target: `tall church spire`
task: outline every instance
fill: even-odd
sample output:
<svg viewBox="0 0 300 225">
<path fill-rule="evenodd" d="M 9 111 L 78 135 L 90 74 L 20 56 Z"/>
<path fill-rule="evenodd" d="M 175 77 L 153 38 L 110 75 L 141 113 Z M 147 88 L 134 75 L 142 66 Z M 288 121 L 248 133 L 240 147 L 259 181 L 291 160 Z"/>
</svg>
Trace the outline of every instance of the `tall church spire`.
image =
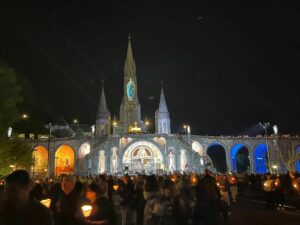
<svg viewBox="0 0 300 225">
<path fill-rule="evenodd" d="M 127 54 L 125 62 L 124 70 L 125 76 L 133 77 L 136 76 L 136 67 L 135 62 L 133 56 L 131 44 L 131 37 L 129 33 L 128 39 L 128 43 Z"/>
<path fill-rule="evenodd" d="M 164 134 L 169 134 L 171 133 L 170 124 L 170 119 L 169 112 L 167 106 L 163 88 L 163 83 L 161 80 L 161 92 L 159 106 L 155 114 L 156 130 L 157 133 Z"/>
<path fill-rule="evenodd" d="M 169 115 L 168 109 L 167 106 L 165 97 L 163 87 L 163 81 L 161 81 L 161 92 L 159 105 L 158 112 L 161 113 L 165 113 Z"/>
<path fill-rule="evenodd" d="M 110 113 L 107 106 L 106 99 L 104 91 L 104 81 L 102 81 L 102 90 L 100 100 L 98 107 L 98 112 L 97 119 L 99 119 L 108 116 L 106 115 L 110 115 Z"/>
<path fill-rule="evenodd" d="M 109 135 L 110 133 L 110 113 L 107 106 L 106 101 L 104 90 L 104 83 L 102 80 L 102 90 L 100 99 L 98 107 L 98 111 L 96 121 L 96 136 L 100 137 L 105 135 Z"/>
</svg>

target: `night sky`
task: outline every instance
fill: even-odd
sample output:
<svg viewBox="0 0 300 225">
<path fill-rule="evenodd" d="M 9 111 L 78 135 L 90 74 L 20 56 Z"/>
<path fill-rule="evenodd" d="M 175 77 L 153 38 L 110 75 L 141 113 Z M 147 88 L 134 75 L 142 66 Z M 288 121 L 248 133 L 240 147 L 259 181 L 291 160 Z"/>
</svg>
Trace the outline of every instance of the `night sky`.
<svg viewBox="0 0 300 225">
<path fill-rule="evenodd" d="M 181 132 L 182 123 L 190 123 L 193 134 L 211 135 L 230 134 L 237 135 L 249 132 L 257 122 L 268 121 L 278 126 L 281 133 L 300 133 L 299 75 L 300 69 L 300 8 L 291 1 L 211 1 L 140 1 L 103 1 L 62 1 L 43 1 L 27 4 L 18 2 L 8 6 L 2 4 L 0 8 L 0 57 L 30 81 L 34 92 L 34 108 L 20 110 L 26 111 L 45 122 L 55 121 L 60 115 L 70 122 L 76 117 L 82 123 L 94 124 L 101 91 L 101 80 L 105 80 L 105 89 L 108 106 L 112 115 L 119 117 L 119 108 L 123 92 L 123 71 L 129 31 L 132 37 L 132 46 L 137 68 L 138 88 L 139 99 L 142 106 L 142 117 L 154 122 L 154 113 L 158 105 L 160 90 L 160 81 L 163 80 L 165 93 L 171 118 L 172 131 L 176 133 Z"/>
</svg>

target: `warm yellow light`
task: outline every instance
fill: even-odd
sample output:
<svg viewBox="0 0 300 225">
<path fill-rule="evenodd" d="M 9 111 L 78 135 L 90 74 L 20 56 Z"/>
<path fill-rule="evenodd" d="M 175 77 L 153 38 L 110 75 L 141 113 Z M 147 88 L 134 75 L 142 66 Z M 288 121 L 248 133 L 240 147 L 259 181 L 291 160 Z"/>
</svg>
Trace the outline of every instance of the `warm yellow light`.
<svg viewBox="0 0 300 225">
<path fill-rule="evenodd" d="M 79 122 L 76 118 L 75 120 L 74 118 L 73 123 L 75 123 L 75 124 Z"/>
<path fill-rule="evenodd" d="M 187 125 L 183 125 L 183 128 L 186 129 L 187 127 Z"/>
<path fill-rule="evenodd" d="M 218 188 L 220 185 L 218 181 L 217 184 Z"/>
<path fill-rule="evenodd" d="M 115 120 L 113 123 L 113 126 L 117 126 L 117 122 Z"/>
<path fill-rule="evenodd" d="M 273 165 L 272 167 L 273 169 L 277 169 L 279 167 L 277 165 Z"/>
<path fill-rule="evenodd" d="M 43 199 L 45 200 L 41 200 L 40 203 L 44 205 L 45 207 L 49 208 L 51 203 L 51 199 Z"/>
<path fill-rule="evenodd" d="M 93 209 L 91 205 L 83 205 L 81 208 L 82 214 L 83 212 L 84 217 L 89 217 L 91 215 L 92 209 Z"/>
<path fill-rule="evenodd" d="M 22 116 L 23 119 L 27 119 L 29 116 L 28 115 L 24 113 Z"/>
<path fill-rule="evenodd" d="M 118 185 L 113 185 L 113 190 L 116 191 L 118 190 Z"/>
<path fill-rule="evenodd" d="M 149 125 L 149 121 L 147 121 L 145 123 L 147 127 Z"/>
</svg>

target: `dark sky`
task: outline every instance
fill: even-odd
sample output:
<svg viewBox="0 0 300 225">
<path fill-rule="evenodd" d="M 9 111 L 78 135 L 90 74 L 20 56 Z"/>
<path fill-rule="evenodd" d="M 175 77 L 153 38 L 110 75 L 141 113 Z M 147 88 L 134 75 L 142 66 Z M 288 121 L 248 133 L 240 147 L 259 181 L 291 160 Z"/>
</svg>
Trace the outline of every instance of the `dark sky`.
<svg viewBox="0 0 300 225">
<path fill-rule="evenodd" d="M 142 114 L 153 122 L 160 92 L 160 80 L 164 80 L 164 87 L 171 118 L 173 132 L 179 132 L 184 122 L 190 123 L 193 133 L 214 135 L 223 134 L 238 134 L 246 132 L 260 121 L 268 121 L 279 126 L 280 133 L 300 133 L 299 75 L 300 69 L 300 18 L 299 7 L 291 1 L 215 1 L 211 0 L 203 1 L 131 1 L 127 0 L 119 1 L 106 0 L 96 1 L 64 1 L 42 1 L 28 4 L 18 2 L 8 6 L 2 4 L 0 8 L 0 57 L 30 81 L 34 90 L 35 106 L 31 113 L 45 122 L 53 121 L 62 115 L 68 122 L 77 117 L 81 123 L 93 124 L 100 95 L 101 80 L 105 80 L 105 88 L 108 105 L 112 115 L 118 116 L 123 91 L 123 69 L 127 46 L 127 34 L 132 33 L 132 44 L 137 70 L 139 99 L 142 105 Z"/>
</svg>

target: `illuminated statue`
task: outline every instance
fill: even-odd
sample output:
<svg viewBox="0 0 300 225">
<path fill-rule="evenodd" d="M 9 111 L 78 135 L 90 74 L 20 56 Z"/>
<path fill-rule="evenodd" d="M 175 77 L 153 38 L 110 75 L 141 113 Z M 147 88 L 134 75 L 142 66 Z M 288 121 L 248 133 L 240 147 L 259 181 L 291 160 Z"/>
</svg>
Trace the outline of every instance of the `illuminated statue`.
<svg viewBox="0 0 300 225">
<path fill-rule="evenodd" d="M 172 151 L 169 153 L 169 171 L 173 172 L 175 169 L 175 157 Z"/>
<path fill-rule="evenodd" d="M 187 159 L 186 155 L 185 150 L 181 150 L 180 159 L 180 169 L 183 173 L 186 169 L 187 165 Z"/>
<path fill-rule="evenodd" d="M 113 148 L 112 151 L 112 171 L 113 173 L 117 173 L 118 168 L 117 155 L 117 151 L 116 153 L 117 149 L 115 148 Z"/>
<path fill-rule="evenodd" d="M 134 92 L 134 88 L 135 90 L 134 84 L 131 78 L 130 79 L 127 85 L 127 95 L 129 100 L 133 100 Z"/>
<path fill-rule="evenodd" d="M 102 149 L 100 152 L 99 159 L 99 171 L 100 173 L 104 173 L 105 171 L 105 153 Z"/>
</svg>

